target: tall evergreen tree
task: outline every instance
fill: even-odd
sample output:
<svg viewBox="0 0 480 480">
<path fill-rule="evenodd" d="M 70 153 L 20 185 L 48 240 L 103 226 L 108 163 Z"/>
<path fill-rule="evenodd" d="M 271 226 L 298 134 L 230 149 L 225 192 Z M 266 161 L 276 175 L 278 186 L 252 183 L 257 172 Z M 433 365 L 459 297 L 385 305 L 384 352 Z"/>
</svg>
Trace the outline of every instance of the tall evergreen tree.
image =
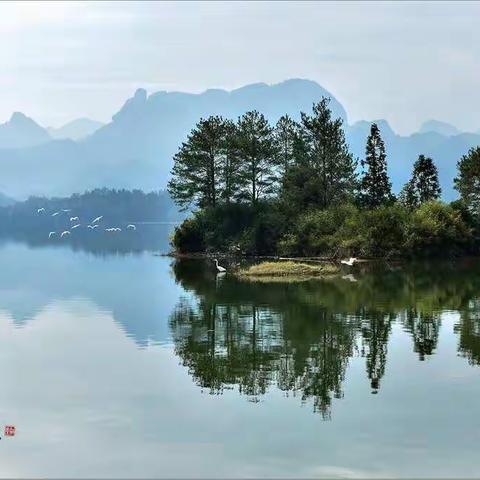
<svg viewBox="0 0 480 480">
<path fill-rule="evenodd" d="M 454 180 L 455 189 L 459 192 L 463 201 L 470 211 L 470 212 L 476 216 L 480 216 L 480 146 L 475 148 L 470 149 L 468 153 L 461 158 L 457 164 L 458 173 L 456 178 Z"/>
<path fill-rule="evenodd" d="M 292 166 L 294 159 L 295 142 L 297 136 L 298 124 L 287 115 L 283 115 L 278 121 L 275 127 L 274 133 L 277 150 L 277 162 L 281 170 L 282 175 L 285 175 L 290 167 Z"/>
<path fill-rule="evenodd" d="M 379 206 L 392 201 L 393 197 L 391 190 L 391 183 L 388 177 L 385 147 L 378 127 L 374 122 L 371 126 L 370 134 L 367 140 L 365 160 L 362 160 L 361 164 L 364 169 L 363 176 L 361 180 L 361 195 L 364 205 L 371 208 Z"/>
<path fill-rule="evenodd" d="M 432 159 L 423 155 L 420 155 L 414 165 L 413 173 L 412 177 L 418 197 L 419 203 L 421 204 L 427 201 L 438 199 L 441 194 L 441 190 L 438 177 L 438 171 Z"/>
<path fill-rule="evenodd" d="M 225 120 L 224 123 L 224 154 L 221 163 L 220 175 L 221 179 L 220 185 L 221 189 L 221 196 L 222 200 L 229 204 L 235 199 L 239 185 L 238 162 L 237 163 L 238 157 L 236 143 L 236 137 L 237 131 L 235 123 L 230 120 Z"/>
<path fill-rule="evenodd" d="M 405 204 L 408 208 L 415 208 L 425 202 L 438 199 L 441 194 L 441 190 L 438 177 L 438 171 L 432 159 L 423 155 L 420 155 L 414 165 L 411 179 L 407 183 L 402 190 L 400 197 L 400 201 Z"/>
<path fill-rule="evenodd" d="M 240 188 L 237 197 L 249 200 L 251 204 L 256 204 L 260 198 L 267 197 L 275 191 L 275 170 L 276 147 L 272 128 L 269 124 L 264 115 L 256 111 L 251 111 L 246 113 L 238 120 L 234 142 L 237 160 L 237 170 Z"/>
<path fill-rule="evenodd" d="M 296 161 L 291 169 L 287 172 L 285 180 L 284 199 L 295 208 L 314 206 L 326 208 L 333 204 L 346 200 L 353 195 L 357 185 L 356 172 L 356 163 L 348 149 L 345 138 L 342 121 L 340 118 L 332 119 L 332 113 L 328 106 L 330 100 L 323 97 L 320 102 L 313 105 L 312 116 L 302 112 L 298 138 L 294 141 L 293 152 Z"/>
<path fill-rule="evenodd" d="M 401 191 L 399 196 L 399 200 L 401 204 L 402 204 L 409 209 L 415 209 L 418 205 L 418 198 L 413 179 L 410 179 L 404 186 Z"/>
<path fill-rule="evenodd" d="M 187 141 L 183 143 L 178 152 L 174 157 L 174 165 L 172 171 L 172 177 L 168 184 L 168 191 L 177 204 L 185 208 L 192 204 L 196 204 L 199 208 L 215 206 L 220 198 L 219 188 L 221 171 L 225 156 L 227 125 L 224 119 L 218 116 L 212 116 L 207 119 L 201 119 L 188 136 Z"/>
</svg>

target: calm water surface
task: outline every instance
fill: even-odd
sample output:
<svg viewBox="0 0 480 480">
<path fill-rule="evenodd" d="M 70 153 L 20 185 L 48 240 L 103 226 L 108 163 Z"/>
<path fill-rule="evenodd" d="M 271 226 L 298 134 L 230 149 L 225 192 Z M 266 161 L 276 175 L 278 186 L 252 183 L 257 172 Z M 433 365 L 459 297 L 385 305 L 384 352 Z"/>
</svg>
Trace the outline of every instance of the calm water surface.
<svg viewBox="0 0 480 480">
<path fill-rule="evenodd" d="M 210 265 L 202 261 L 173 262 L 170 258 L 153 256 L 151 252 L 85 251 L 59 245 L 34 247 L 16 243 L 0 245 L 0 426 L 14 424 L 18 435 L 0 440 L 0 477 L 385 477 L 475 477 L 480 472 L 480 263 L 471 260 L 455 264 L 377 267 L 342 278 L 285 284 L 240 282 L 228 276 L 219 279 Z"/>
</svg>

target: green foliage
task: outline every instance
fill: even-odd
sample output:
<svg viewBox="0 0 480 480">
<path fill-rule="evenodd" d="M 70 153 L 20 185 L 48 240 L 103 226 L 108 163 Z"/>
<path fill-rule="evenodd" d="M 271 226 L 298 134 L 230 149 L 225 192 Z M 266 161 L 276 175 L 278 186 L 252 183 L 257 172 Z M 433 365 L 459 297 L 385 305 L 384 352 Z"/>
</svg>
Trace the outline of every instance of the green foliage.
<svg viewBox="0 0 480 480">
<path fill-rule="evenodd" d="M 295 159 L 295 145 L 298 140 L 298 133 L 299 125 L 287 115 L 283 115 L 278 121 L 275 127 L 274 134 L 275 142 L 277 151 L 276 164 L 281 168 L 283 176 L 287 173 L 293 164 Z"/>
<path fill-rule="evenodd" d="M 412 214 L 408 227 L 408 233 L 406 247 L 407 250 L 413 253 L 432 254 L 430 255 L 452 253 L 465 249 L 471 241 L 471 230 L 462 218 L 461 212 L 450 205 L 446 205 L 437 201 L 431 201 L 423 204 L 416 210 Z"/>
<path fill-rule="evenodd" d="M 401 250 L 404 237 L 404 227 L 407 214 L 406 210 L 398 205 L 380 207 L 372 210 L 360 210 L 352 205 L 344 205 L 323 210 L 311 211 L 301 216 L 295 227 L 295 235 L 288 237 L 290 245 L 297 245 L 297 255 L 346 255 L 350 254 L 380 256 L 393 253 L 398 254 Z M 296 237 L 296 244 L 292 241 Z"/>
<path fill-rule="evenodd" d="M 268 254 L 275 250 L 277 241 L 285 229 L 285 221 L 283 216 L 276 206 L 268 202 L 260 202 L 253 206 L 246 204 L 224 204 L 208 209 L 197 211 L 194 216 L 175 229 L 171 243 L 178 252 L 195 252 L 218 251 L 248 254 Z"/>
<path fill-rule="evenodd" d="M 418 197 L 413 179 L 410 179 L 404 186 L 401 191 L 398 198 L 399 202 L 404 206 L 410 210 L 414 209 L 419 205 Z"/>
<path fill-rule="evenodd" d="M 300 216 L 293 229 L 284 235 L 278 245 L 279 253 L 283 255 L 294 255 L 319 256 L 338 255 L 343 256 L 354 255 L 379 257 L 407 255 L 427 255 L 431 253 L 453 252 L 468 248 L 472 237 L 470 228 L 462 216 L 461 211 L 437 201 L 426 202 L 413 213 L 399 203 L 383 206 L 368 210 L 364 209 L 360 210 L 350 204 L 323 210 L 311 211 Z"/>
<path fill-rule="evenodd" d="M 414 165 L 412 177 L 404 187 L 400 195 L 400 199 L 403 204 L 410 209 L 412 209 L 426 202 L 440 198 L 441 192 L 438 176 L 438 171 L 431 158 L 420 155 Z"/>
<path fill-rule="evenodd" d="M 458 175 L 454 180 L 455 187 L 460 194 L 463 201 L 473 215 L 480 218 L 480 145 L 479 147 L 473 148 L 465 155 L 461 158 L 457 164 L 458 171 Z"/>
<path fill-rule="evenodd" d="M 332 255 L 337 252 L 343 246 L 339 244 L 339 231 L 349 218 L 355 217 L 358 211 L 353 205 L 340 205 L 323 210 L 311 210 L 300 216 L 294 226 L 293 232 L 287 233 L 282 239 L 279 245 L 280 253 L 284 254 L 314 256 L 315 255 Z"/>
<path fill-rule="evenodd" d="M 206 248 L 205 237 L 205 229 L 202 221 L 203 219 L 201 213 L 191 218 L 185 220 L 180 226 L 176 227 L 172 240 L 172 244 L 179 253 L 189 253 L 204 252 Z"/>
<path fill-rule="evenodd" d="M 172 172 L 172 177 L 168 185 L 168 191 L 178 204 L 184 208 L 194 204 L 200 207 L 208 207 L 215 206 L 220 196 L 219 190 L 225 181 L 221 178 L 224 164 L 228 158 L 226 154 L 227 140 L 226 136 L 229 131 L 229 122 L 217 116 L 212 116 L 205 120 L 201 119 L 180 148 L 174 159 L 174 166 Z"/>
<path fill-rule="evenodd" d="M 362 160 L 361 164 L 364 169 L 363 176 L 361 180 L 361 196 L 362 202 L 366 207 L 373 208 L 392 202 L 393 198 L 391 191 L 391 183 L 388 177 L 385 147 L 378 127 L 374 122 L 371 126 L 371 131 L 367 140 L 365 160 Z"/>
<path fill-rule="evenodd" d="M 257 203 L 259 199 L 266 198 L 274 192 L 276 179 L 274 170 L 276 155 L 276 146 L 273 131 L 263 114 L 256 111 L 250 111 L 239 118 L 236 129 L 234 141 L 237 160 L 239 183 L 238 198 L 247 200 L 253 205 Z"/>
<path fill-rule="evenodd" d="M 301 111 L 301 123 L 298 129 L 298 135 L 294 140 L 293 147 L 294 163 L 286 172 L 284 179 L 284 188 L 283 195 L 286 203 L 293 205 L 297 208 L 304 208 L 315 207 L 326 208 L 333 204 L 342 202 L 352 197 L 356 188 L 356 163 L 348 149 L 346 142 L 341 119 L 332 119 L 332 113 L 328 107 L 329 99 L 323 98 L 320 102 L 313 105 L 312 116 Z"/>
<path fill-rule="evenodd" d="M 358 246 L 360 254 L 370 256 L 383 256 L 398 255 L 402 253 L 404 248 L 406 228 L 408 220 L 408 213 L 406 209 L 397 203 L 390 205 L 386 205 L 370 210 L 364 210 L 359 218 L 358 226 L 360 233 L 358 237 Z"/>
<path fill-rule="evenodd" d="M 262 255 L 305 256 L 332 256 L 355 255 L 381 257 L 467 251 L 480 231 L 480 147 L 472 150 L 458 162 L 459 174 L 454 184 L 461 195 L 461 200 L 449 206 L 437 201 L 441 193 L 437 169 L 431 158 L 420 155 L 414 165 L 411 179 L 405 185 L 397 203 L 391 191 L 391 183 L 388 177 L 386 151 L 378 126 L 372 123 L 367 143 L 361 182 L 357 181 L 356 164 L 346 143 L 341 119 L 332 118 L 328 99 L 323 99 L 313 106 L 311 115 L 301 112 L 301 121 L 297 123 L 287 116 L 281 117 L 273 129 L 262 114 L 256 111 L 247 112 L 234 123 L 219 117 L 211 117 L 198 123 L 176 155 L 169 190 L 176 202 L 184 207 L 194 203 L 201 209 L 176 229 L 172 242 L 177 251 L 218 251 Z"/>
</svg>

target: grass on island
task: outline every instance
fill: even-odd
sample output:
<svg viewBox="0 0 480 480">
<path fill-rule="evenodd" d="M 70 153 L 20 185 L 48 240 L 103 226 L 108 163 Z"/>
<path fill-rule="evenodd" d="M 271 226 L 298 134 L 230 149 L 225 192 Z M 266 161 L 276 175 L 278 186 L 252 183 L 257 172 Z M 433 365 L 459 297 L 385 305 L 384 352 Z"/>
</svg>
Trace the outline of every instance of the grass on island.
<svg viewBox="0 0 480 480">
<path fill-rule="evenodd" d="M 332 275 L 338 273 L 339 269 L 336 265 L 329 263 L 314 265 L 291 261 L 279 261 L 275 262 L 264 262 L 254 265 L 248 267 L 239 271 L 238 275 L 242 277 L 259 278 L 263 278 L 267 277 L 271 278 L 288 277 L 311 277 Z"/>
</svg>

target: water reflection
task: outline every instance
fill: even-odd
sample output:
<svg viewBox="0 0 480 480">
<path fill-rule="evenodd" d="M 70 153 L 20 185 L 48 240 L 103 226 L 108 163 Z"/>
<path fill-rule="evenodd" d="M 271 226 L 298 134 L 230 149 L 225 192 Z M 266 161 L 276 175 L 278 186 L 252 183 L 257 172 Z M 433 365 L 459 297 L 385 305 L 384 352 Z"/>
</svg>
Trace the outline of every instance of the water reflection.
<svg viewBox="0 0 480 480">
<path fill-rule="evenodd" d="M 57 234 L 49 238 L 49 230 L 46 226 L 22 230 L 11 230 L 5 231 L 0 228 L 0 247 L 12 243 L 26 245 L 33 248 L 48 247 L 69 248 L 74 251 L 85 252 L 103 257 L 133 253 L 139 254 L 146 251 L 166 253 L 171 250 L 169 237 L 175 226 L 176 222 L 135 222 L 136 230 L 126 229 L 127 223 L 117 224 L 123 228 L 120 232 L 109 232 L 105 231 L 106 224 L 95 230 L 89 229 L 84 225 L 77 229 L 69 236 L 61 237 Z"/>
<path fill-rule="evenodd" d="M 9 244 L 0 249 L 0 370 L 3 388 L 0 403 L 0 420 L 17 426 L 17 437 L 0 440 L 0 476 L 10 478 L 63 478 L 320 477 L 478 477 L 478 399 L 480 395 L 479 288 L 476 263 L 431 269 L 427 266 L 353 273 L 357 282 L 348 278 L 296 284 L 253 284 L 236 281 L 228 275 L 219 280 L 206 261 L 173 262 L 149 253 L 99 256 L 66 248 L 38 248 Z"/>
<path fill-rule="evenodd" d="M 170 265 L 171 260 L 167 258 L 157 257 L 148 252 L 140 254 L 116 254 L 108 253 L 105 257 L 83 252 L 72 252 L 69 246 L 32 249 L 20 244 L 7 244 L 0 249 L 0 310 L 6 312 L 16 327 L 22 327 L 31 322 L 49 305 L 58 301 L 81 299 L 91 302 L 101 311 L 110 313 L 126 336 L 133 338 L 139 348 L 154 343 L 168 343 L 170 336 L 166 319 L 174 307 L 182 288 L 171 279 Z"/>
<path fill-rule="evenodd" d="M 288 283 L 240 281 L 229 275 L 218 282 L 211 266 L 201 261 L 177 261 L 174 266 L 176 279 L 191 295 L 180 300 L 170 318 L 170 325 L 177 353 L 197 384 L 209 393 L 220 394 L 226 389 L 236 388 L 250 400 L 256 402 L 272 387 L 301 398 L 302 402 L 311 402 L 314 410 L 320 412 L 324 418 L 330 418 L 332 399 L 344 397 L 343 386 L 349 363 L 353 357 L 364 357 L 366 376 L 373 394 L 379 393 L 388 362 L 388 348 L 393 324 L 400 325 L 411 337 L 412 349 L 422 362 L 436 352 L 444 312 L 459 311 L 460 319 L 454 330 L 459 336 L 458 351 L 474 365 L 480 361 L 480 280 L 477 260 L 466 260 L 462 262 L 435 265 L 414 265 L 391 267 L 371 266 L 356 274 L 356 283 L 347 278 L 337 278 Z"/>
</svg>

